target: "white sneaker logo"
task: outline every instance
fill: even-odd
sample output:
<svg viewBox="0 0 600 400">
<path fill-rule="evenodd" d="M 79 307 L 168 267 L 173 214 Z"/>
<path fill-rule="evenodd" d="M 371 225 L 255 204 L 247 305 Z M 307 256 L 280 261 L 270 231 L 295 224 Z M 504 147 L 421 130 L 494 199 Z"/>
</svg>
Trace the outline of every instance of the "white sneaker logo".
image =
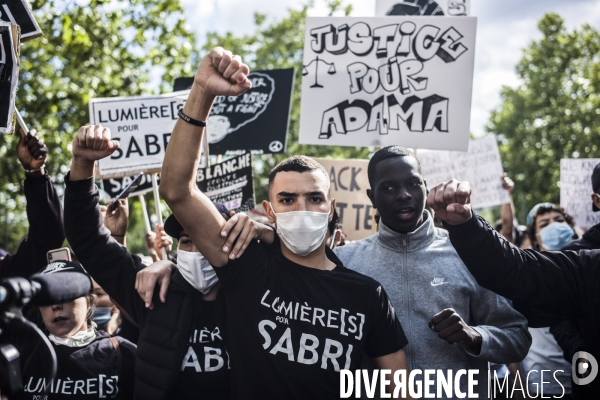
<svg viewBox="0 0 600 400">
<path fill-rule="evenodd" d="M 449 283 L 445 281 L 445 278 L 435 278 L 430 282 L 431 286 L 438 286 L 446 283 Z"/>
</svg>

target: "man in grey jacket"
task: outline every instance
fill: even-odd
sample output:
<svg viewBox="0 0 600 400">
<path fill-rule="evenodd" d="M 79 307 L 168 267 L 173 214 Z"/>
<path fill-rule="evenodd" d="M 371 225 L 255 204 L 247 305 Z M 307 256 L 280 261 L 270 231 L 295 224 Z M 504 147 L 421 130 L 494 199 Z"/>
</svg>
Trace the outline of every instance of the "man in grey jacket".
<svg viewBox="0 0 600 400">
<path fill-rule="evenodd" d="M 531 344 L 526 319 L 511 307 L 505 299 L 479 286 L 452 246 L 445 231 L 435 228 L 431 214 L 425 208 L 427 188 L 421 174 L 419 162 L 410 150 L 397 146 L 389 146 L 375 153 L 369 164 L 368 175 L 371 188 L 366 192 L 381 216 L 378 233 L 367 238 L 335 249 L 336 254 L 347 267 L 372 277 L 382 283 L 390 297 L 409 342 L 405 348 L 410 370 L 427 369 L 444 370 L 479 369 L 477 392 L 481 398 L 488 398 L 488 361 L 503 364 L 521 361 L 526 355 Z M 461 380 L 461 390 L 467 394 L 467 379 L 464 375 Z M 431 393 L 438 393 L 435 380 Z"/>
</svg>

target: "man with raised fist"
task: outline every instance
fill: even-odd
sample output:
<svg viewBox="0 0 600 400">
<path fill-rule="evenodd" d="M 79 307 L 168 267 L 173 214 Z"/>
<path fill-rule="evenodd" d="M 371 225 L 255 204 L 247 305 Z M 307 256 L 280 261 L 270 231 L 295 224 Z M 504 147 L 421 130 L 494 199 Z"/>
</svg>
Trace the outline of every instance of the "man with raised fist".
<svg viewBox="0 0 600 400">
<path fill-rule="evenodd" d="M 489 223 L 474 213 L 470 202 L 471 188 L 469 183 L 453 180 L 439 185 L 432 189 L 428 197 L 428 204 L 444 222 L 452 243 L 461 258 L 479 284 L 513 301 L 513 306 L 527 318 L 531 327 L 548 327 L 565 319 L 580 318 L 583 322 L 583 336 L 588 356 L 573 357 L 573 363 L 590 369 L 584 374 L 579 374 L 574 365 L 573 376 L 576 383 L 589 385 L 596 398 L 600 395 L 600 379 L 595 377 L 598 373 L 598 361 L 600 357 L 600 255 L 600 250 L 564 251 L 539 252 L 531 249 L 522 250 L 511 244 L 493 229 Z M 588 359 L 591 354 L 594 362 L 577 363 L 578 360 Z"/>
<path fill-rule="evenodd" d="M 181 112 L 170 140 L 162 170 L 160 192 L 193 242 L 215 269 L 227 301 L 227 341 L 232 370 L 232 398 L 248 399 L 340 399 L 340 370 L 357 370 L 364 351 L 380 370 L 388 370 L 388 390 L 393 389 L 395 372 L 408 374 L 403 348 L 407 342 L 387 295 L 378 282 L 346 268 L 326 245 L 326 232 L 333 215 L 335 201 L 329 197 L 329 177 L 327 171 L 315 161 L 305 156 L 290 157 L 275 167 L 269 175 L 269 201 L 263 201 L 269 220 L 277 226 L 277 235 L 271 245 L 264 240 L 250 243 L 243 254 L 227 253 L 225 219 L 215 210 L 210 201 L 196 186 L 196 172 L 207 119 L 216 96 L 238 96 L 251 87 L 247 77 L 249 70 L 239 57 L 221 48 L 215 48 L 201 61 L 189 97 Z"/>
<path fill-rule="evenodd" d="M 25 173 L 24 191 L 27 204 L 26 210 L 29 223 L 28 235 L 22 242 L 15 254 L 9 254 L 0 260 L 0 278 L 15 276 L 29 276 L 37 272 L 47 264 L 46 255 L 48 251 L 61 247 L 64 240 L 63 215 L 60 201 L 53 183 L 48 175 L 45 165 L 48 154 L 48 149 L 36 135 L 37 131 L 33 130 L 27 133 L 21 130 L 21 135 L 17 147 L 17 155 Z"/>
</svg>

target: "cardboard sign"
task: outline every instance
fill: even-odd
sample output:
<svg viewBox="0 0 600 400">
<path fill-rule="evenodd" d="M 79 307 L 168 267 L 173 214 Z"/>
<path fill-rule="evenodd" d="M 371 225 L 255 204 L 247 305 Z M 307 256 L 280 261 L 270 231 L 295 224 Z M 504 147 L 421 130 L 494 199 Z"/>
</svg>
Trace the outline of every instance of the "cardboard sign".
<svg viewBox="0 0 600 400">
<path fill-rule="evenodd" d="M 385 15 L 392 16 L 402 15 L 411 16 L 469 16 L 470 0 L 380 0 L 376 0 L 376 15 L 381 16 Z"/>
<path fill-rule="evenodd" d="M 350 146 L 375 146 L 400 145 L 413 148 L 466 151 L 468 146 L 474 61 L 476 17 L 447 18 L 427 17 L 380 17 L 368 18 L 346 17 L 309 17 L 306 21 L 300 131 L 299 142 L 304 144 Z"/>
<path fill-rule="evenodd" d="M 13 24 L 4 22 L 0 22 L 0 134 L 13 134 L 15 126 L 15 102 L 19 69 L 19 27 Z"/>
<path fill-rule="evenodd" d="M 593 212 L 592 207 L 591 193 L 594 193 L 591 182 L 591 177 L 594 167 L 600 162 L 600 158 L 591 158 L 589 159 L 561 159 L 560 164 L 561 169 L 560 178 L 560 204 L 574 219 L 576 225 L 585 228 L 593 226 L 600 223 L 600 212 Z"/>
<path fill-rule="evenodd" d="M 20 41 L 23 42 L 30 40 L 43 35 L 43 33 L 34 17 L 29 3 L 25 0 L 0 0 L 0 20 L 12 23 L 20 26 L 21 30 L 21 37 Z"/>
<path fill-rule="evenodd" d="M 369 187 L 367 171 L 369 161 L 353 159 L 348 160 L 315 158 L 329 172 L 331 183 L 330 192 L 330 196 L 336 200 L 336 208 L 343 225 L 342 229 L 348 240 L 358 240 L 376 233 L 376 226 L 374 220 L 375 211 L 370 200 L 365 192 Z"/>
<path fill-rule="evenodd" d="M 251 150 L 255 153 L 285 153 L 294 76 L 294 68 L 263 71 L 253 71 L 248 75 L 252 83 L 252 88 L 240 96 L 219 96 L 215 101 L 207 122 L 207 131 L 209 139 L 210 154 L 233 154 L 243 150 Z M 190 89 L 194 78 L 179 78 L 175 80 L 174 90 Z"/>
<path fill-rule="evenodd" d="M 201 191 L 214 202 L 221 203 L 229 210 L 233 210 L 237 212 L 247 211 L 255 207 L 255 203 L 253 181 L 252 156 L 250 153 L 245 153 L 207 168 L 201 168 L 197 170 L 196 184 Z"/>
<path fill-rule="evenodd" d="M 114 198 L 132 181 L 133 177 L 128 176 L 126 177 L 118 178 L 114 178 L 103 180 L 103 189 L 112 200 Z M 136 189 L 130 193 L 130 197 L 131 196 L 141 195 L 152 191 L 152 180 L 151 175 L 144 175 L 141 179 L 140 185 Z M 157 178 L 157 183 L 160 184 L 160 173 Z"/>
<path fill-rule="evenodd" d="M 484 208 L 509 203 L 510 199 L 508 192 L 502 188 L 501 178 L 503 174 L 501 159 L 496 140 L 492 134 L 481 139 L 469 141 L 469 152 L 427 151 L 418 150 L 417 157 L 421 164 L 422 174 L 427 183 L 428 188 L 432 188 L 438 184 L 454 179 L 470 182 L 472 189 L 471 202 L 474 208 Z"/>
<path fill-rule="evenodd" d="M 103 178 L 120 177 L 134 175 L 139 172 L 160 172 L 164 157 L 166 148 L 177 119 L 177 112 L 184 105 L 190 91 L 172 93 L 152 96 L 138 96 L 126 98 L 100 98 L 92 99 L 89 104 L 91 124 L 100 124 L 111 129 L 112 138 L 120 142 L 120 148 L 111 156 L 99 161 L 99 175 Z"/>
</svg>

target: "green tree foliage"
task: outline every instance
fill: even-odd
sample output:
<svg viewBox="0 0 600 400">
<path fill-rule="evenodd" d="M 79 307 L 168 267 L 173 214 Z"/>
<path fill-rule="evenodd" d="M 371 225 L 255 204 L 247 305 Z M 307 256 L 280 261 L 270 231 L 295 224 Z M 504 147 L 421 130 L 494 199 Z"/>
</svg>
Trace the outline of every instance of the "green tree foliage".
<svg viewBox="0 0 600 400">
<path fill-rule="evenodd" d="M 157 89 L 171 91 L 173 80 L 177 77 L 190 75 L 194 69 L 190 61 L 194 45 L 194 37 L 186 27 L 183 10 L 178 0 L 32 0 L 31 5 L 44 36 L 22 44 L 19 84 L 16 104 L 30 128 L 37 128 L 49 149 L 48 171 L 56 183 L 61 182 L 69 167 L 71 138 L 78 127 L 89 122 L 88 103 L 91 98 L 98 97 L 129 96 L 152 92 Z M 3 229 L 0 244 L 14 251 L 27 229 L 22 188 L 24 174 L 16 156 L 15 150 L 18 137 L 0 136 L 0 213 L 8 223 L 10 229 Z M 132 224 L 136 225 L 136 214 L 132 211 Z M 5 235 L 8 231 L 8 246 Z"/>
<path fill-rule="evenodd" d="M 584 25 L 579 29 L 568 32 L 561 17 L 556 14 L 546 14 L 540 21 L 538 26 L 543 35 L 543 39 L 531 43 L 524 51 L 524 56 L 515 69 L 522 82 L 517 88 L 504 87 L 501 94 L 503 102 L 492 114 L 487 130 L 496 134 L 498 138 L 505 171 L 516 180 L 514 195 L 519 220 L 523 223 L 527 212 L 535 204 L 542 201 L 559 202 L 559 185 L 560 172 L 559 163 L 561 158 L 585 158 L 598 157 L 600 149 L 600 32 L 589 25 Z"/>
<path fill-rule="evenodd" d="M 288 15 L 283 19 L 269 23 L 265 14 L 255 14 L 256 31 L 253 35 L 238 36 L 230 32 L 223 34 L 209 33 L 203 48 L 206 52 L 216 46 L 221 46 L 230 50 L 235 54 L 239 54 L 252 70 L 257 70 L 294 67 L 296 71 L 293 94 L 286 153 L 281 155 L 264 155 L 254 158 L 255 164 L 255 191 L 257 202 L 268 198 L 267 188 L 268 172 L 280 161 L 292 155 L 302 154 L 315 157 L 346 158 L 367 158 L 373 149 L 362 147 L 341 147 L 306 145 L 298 144 L 302 71 L 302 62 L 304 43 L 305 20 L 313 2 L 305 3 L 299 10 L 290 9 Z M 342 16 L 351 14 L 352 6 L 343 6 L 342 0 L 331 0 L 327 2 L 330 15 Z"/>
</svg>

